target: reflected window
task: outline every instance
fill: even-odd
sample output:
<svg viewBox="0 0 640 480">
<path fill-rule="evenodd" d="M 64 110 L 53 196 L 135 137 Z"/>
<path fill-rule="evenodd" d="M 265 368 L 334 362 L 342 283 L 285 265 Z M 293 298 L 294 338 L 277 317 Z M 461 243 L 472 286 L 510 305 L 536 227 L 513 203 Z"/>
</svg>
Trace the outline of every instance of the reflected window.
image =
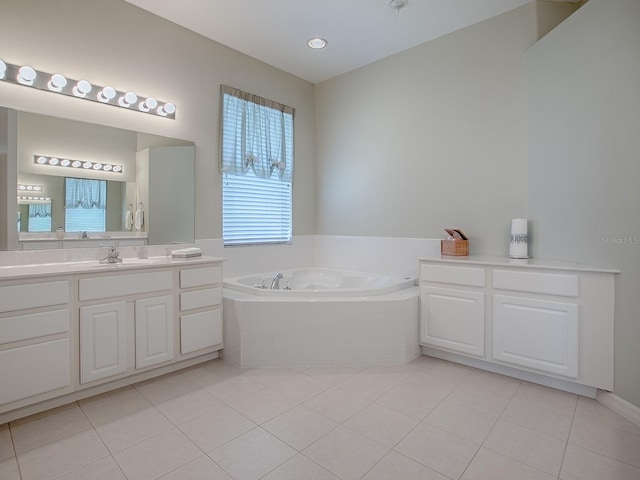
<svg viewBox="0 0 640 480">
<path fill-rule="evenodd" d="M 94 232 L 102 232 L 106 231 L 106 200 L 107 182 L 104 180 L 82 179 L 76 178 L 65 178 L 65 231 L 70 232 L 77 232 L 81 231 Z"/>
<path fill-rule="evenodd" d="M 51 204 L 29 204 L 28 207 L 29 214 L 28 223 L 28 232 L 51 232 Z"/>
</svg>

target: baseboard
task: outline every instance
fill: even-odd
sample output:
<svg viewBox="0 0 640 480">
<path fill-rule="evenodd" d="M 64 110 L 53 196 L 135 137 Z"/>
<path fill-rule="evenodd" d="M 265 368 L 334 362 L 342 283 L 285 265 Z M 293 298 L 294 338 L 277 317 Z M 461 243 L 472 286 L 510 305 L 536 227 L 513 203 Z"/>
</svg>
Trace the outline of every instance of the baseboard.
<svg viewBox="0 0 640 480">
<path fill-rule="evenodd" d="M 611 392 L 599 390 L 596 396 L 596 400 L 603 405 L 634 423 L 640 426 L 640 407 L 634 405 L 630 403 Z"/>
</svg>

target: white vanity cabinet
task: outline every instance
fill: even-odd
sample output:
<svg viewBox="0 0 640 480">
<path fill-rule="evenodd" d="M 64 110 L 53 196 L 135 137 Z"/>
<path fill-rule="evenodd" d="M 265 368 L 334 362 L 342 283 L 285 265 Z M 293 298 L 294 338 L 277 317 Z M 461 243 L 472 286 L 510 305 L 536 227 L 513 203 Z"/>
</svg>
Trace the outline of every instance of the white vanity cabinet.
<svg viewBox="0 0 640 480">
<path fill-rule="evenodd" d="M 191 355 L 195 352 L 205 352 L 222 348 L 223 338 L 222 307 L 222 270 L 220 265 L 195 268 L 184 268 L 180 270 L 180 355 Z"/>
<path fill-rule="evenodd" d="M 541 378 L 558 379 L 558 389 L 576 385 L 611 390 L 613 386 L 613 319 L 615 271 L 531 260 L 511 262 L 507 259 L 441 257 L 420 259 L 421 311 L 421 343 L 424 353 L 499 372 L 519 376 L 518 371 L 529 372 Z M 521 378 L 535 379 L 526 373 Z"/>
<path fill-rule="evenodd" d="M 14 283 L 0 281 L 0 411 L 9 409 L 64 393 L 72 390 L 72 317 L 70 305 L 72 293 L 70 278 L 61 277 L 35 283 L 20 282 Z"/>
</svg>

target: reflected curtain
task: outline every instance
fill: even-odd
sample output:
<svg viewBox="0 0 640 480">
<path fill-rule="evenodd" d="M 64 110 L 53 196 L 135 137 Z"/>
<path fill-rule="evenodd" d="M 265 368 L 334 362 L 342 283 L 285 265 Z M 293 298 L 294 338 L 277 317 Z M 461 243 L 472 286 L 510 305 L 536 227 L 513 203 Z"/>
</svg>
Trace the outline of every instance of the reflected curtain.
<svg viewBox="0 0 640 480">
<path fill-rule="evenodd" d="M 29 204 L 28 209 L 30 219 L 31 218 L 42 217 L 40 218 L 51 217 L 51 208 L 51 204 Z"/>
<path fill-rule="evenodd" d="M 96 208 L 103 210 L 106 208 L 106 181 L 102 180 L 81 179 L 73 178 L 66 178 L 65 205 L 66 208 L 83 208 L 87 209 Z"/>
</svg>

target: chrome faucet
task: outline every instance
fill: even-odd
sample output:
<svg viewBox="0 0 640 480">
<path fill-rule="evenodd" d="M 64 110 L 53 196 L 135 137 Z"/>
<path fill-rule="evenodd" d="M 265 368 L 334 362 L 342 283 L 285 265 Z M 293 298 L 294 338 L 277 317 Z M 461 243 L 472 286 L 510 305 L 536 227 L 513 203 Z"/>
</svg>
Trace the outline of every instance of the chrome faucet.
<svg viewBox="0 0 640 480">
<path fill-rule="evenodd" d="M 111 248 L 110 246 L 106 257 L 100 260 L 99 263 L 108 263 L 113 264 L 117 263 L 122 262 L 122 260 L 119 256 L 119 252 L 117 248 L 117 247 L 112 246 Z"/>
<path fill-rule="evenodd" d="M 272 290 L 277 289 L 275 290 L 280 289 L 279 281 L 283 278 L 283 274 L 279 272 L 275 274 L 272 280 L 270 288 Z"/>
<path fill-rule="evenodd" d="M 89 237 L 87 231 L 82 231 L 80 237 L 82 239 L 89 239 Z"/>
</svg>

